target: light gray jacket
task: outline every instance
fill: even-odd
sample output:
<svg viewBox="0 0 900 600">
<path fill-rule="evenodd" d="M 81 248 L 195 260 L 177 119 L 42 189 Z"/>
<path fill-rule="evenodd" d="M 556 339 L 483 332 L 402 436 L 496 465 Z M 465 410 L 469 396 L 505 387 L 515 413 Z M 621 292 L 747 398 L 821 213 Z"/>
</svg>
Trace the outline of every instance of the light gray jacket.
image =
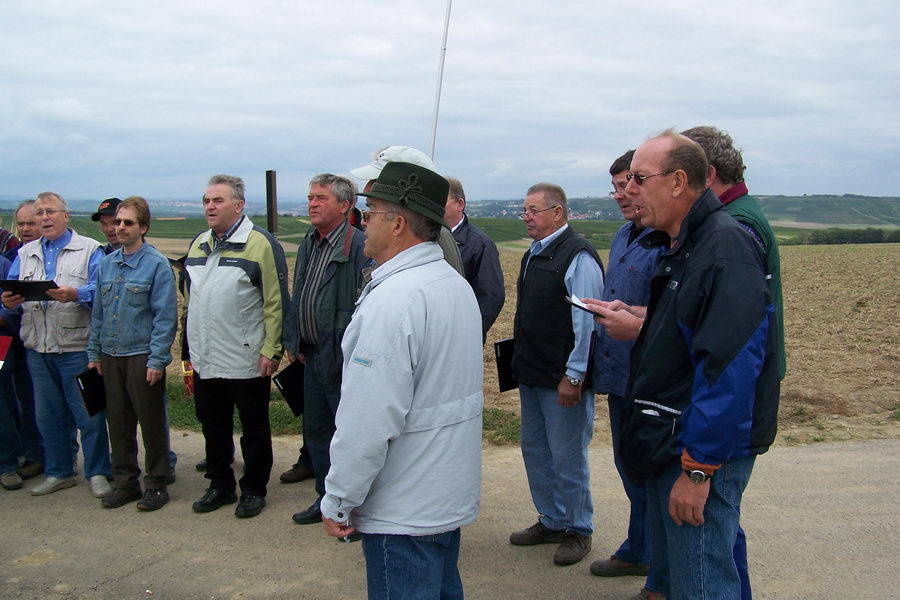
<svg viewBox="0 0 900 600">
<path fill-rule="evenodd" d="M 470 285 L 444 261 L 438 244 L 426 242 L 407 249 L 373 271 L 371 281 L 364 287 L 343 340 L 344 369 L 340 403 L 336 417 L 337 430 L 331 444 L 331 469 L 325 482 L 326 492 L 320 507 L 326 517 L 352 526 L 365 533 L 424 535 L 448 532 L 475 520 L 480 505 L 483 368 L 480 312 Z"/>
</svg>

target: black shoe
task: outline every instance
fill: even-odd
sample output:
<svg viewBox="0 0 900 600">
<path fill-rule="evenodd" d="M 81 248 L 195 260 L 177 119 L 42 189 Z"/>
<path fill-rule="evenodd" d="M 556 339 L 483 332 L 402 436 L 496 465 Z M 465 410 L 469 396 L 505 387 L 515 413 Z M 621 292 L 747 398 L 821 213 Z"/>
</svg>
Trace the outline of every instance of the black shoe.
<svg viewBox="0 0 900 600">
<path fill-rule="evenodd" d="M 205 472 L 207 469 L 207 460 L 205 457 L 204 459 L 195 465 L 196 470 L 201 472 Z"/>
<path fill-rule="evenodd" d="M 281 474 L 279 478 L 281 482 L 286 484 L 297 483 L 314 477 L 315 475 L 312 469 L 299 463 L 294 465 L 288 470 Z"/>
<path fill-rule="evenodd" d="M 322 519 L 322 513 L 320 509 L 320 500 L 316 500 L 309 508 L 297 513 L 292 516 L 293 521 L 298 524 L 308 524 L 321 523 Z"/>
<path fill-rule="evenodd" d="M 142 499 L 137 504 L 137 509 L 143 511 L 155 511 L 162 507 L 169 502 L 169 495 L 165 489 L 149 489 L 144 492 Z"/>
<path fill-rule="evenodd" d="M 27 480 L 35 477 L 45 472 L 43 463 L 34 461 L 26 460 L 23 464 L 18 467 L 16 471 L 22 480 Z"/>
<path fill-rule="evenodd" d="M 101 499 L 101 506 L 104 508 L 117 508 L 134 501 L 141 499 L 141 493 L 140 489 L 134 489 L 114 488 L 111 494 Z"/>
<path fill-rule="evenodd" d="M 235 510 L 235 516 L 238 518 L 249 518 L 259 515 L 266 503 L 265 497 L 251 494 L 241 494 L 239 503 Z"/>
<path fill-rule="evenodd" d="M 197 501 L 193 503 L 192 508 L 194 512 L 202 513 L 211 512 L 219 508 L 224 505 L 231 504 L 237 502 L 237 494 L 233 491 L 226 491 L 211 487 L 205 491 L 203 496 Z"/>
</svg>

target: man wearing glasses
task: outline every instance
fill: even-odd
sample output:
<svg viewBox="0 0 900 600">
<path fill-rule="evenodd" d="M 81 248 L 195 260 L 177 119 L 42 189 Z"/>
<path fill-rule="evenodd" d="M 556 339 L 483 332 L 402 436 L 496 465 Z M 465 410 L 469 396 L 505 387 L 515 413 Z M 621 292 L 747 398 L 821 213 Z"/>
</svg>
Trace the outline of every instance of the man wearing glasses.
<svg viewBox="0 0 900 600">
<path fill-rule="evenodd" d="M 765 274 L 762 248 L 722 208 L 721 202 L 706 186 L 708 163 L 701 147 L 686 137 L 669 130 L 643 144 L 633 156 L 626 193 L 632 199 L 642 223 L 666 234 L 666 240 L 647 240 L 647 244 L 665 241 L 670 248 L 662 253 L 653 277 L 646 318 L 634 347 L 620 442 L 621 457 L 630 476 L 646 481 L 651 563 L 658 591 L 642 590 L 642 597 L 675 599 L 741 597 L 741 578 L 733 553 L 740 525 L 740 503 L 757 455 L 765 452 L 775 438 L 779 380 L 775 339 L 775 311 Z M 596 308 L 601 320 L 609 313 L 633 310 L 626 306 Z"/>
<path fill-rule="evenodd" d="M 171 348 L 177 327 L 177 304 L 174 277 L 167 258 L 143 240 L 150 226 L 150 211 L 145 198 L 134 196 L 117 203 L 117 213 L 112 218 L 118 248 L 101 261 L 97 277 L 99 288 L 92 314 L 92 326 L 88 345 L 89 367 L 95 368 L 103 377 L 107 401 L 107 414 L 114 472 L 114 490 L 100 502 L 104 508 L 117 508 L 136 500 L 138 510 L 154 511 L 168 503 L 167 483 L 170 475 L 168 427 L 164 400 L 165 368 L 171 361 Z M 141 488 L 136 429 L 140 423 L 145 455 L 144 490 L 142 494 Z"/>
<path fill-rule="evenodd" d="M 603 288 L 602 264 L 594 248 L 567 223 L 566 194 L 560 186 L 540 182 L 528 189 L 522 215 L 528 234 L 534 241 L 522 260 L 518 284 L 517 309 L 514 324 L 515 349 L 513 357 L 513 368 L 518 379 L 521 405 L 521 447 L 532 498 L 540 518 L 535 524 L 509 536 L 512 545 L 559 544 L 554 557 L 556 565 L 575 564 L 587 555 L 591 547 L 593 509 L 590 490 L 587 451 L 593 432 L 594 392 L 584 381 L 589 369 L 589 353 L 593 324 L 589 314 L 566 303 L 566 296 L 598 298 Z"/>
<path fill-rule="evenodd" d="M 598 327 L 593 366 L 593 381 L 597 394 L 607 394 L 615 464 L 631 506 L 626 539 L 609 558 L 595 560 L 589 568 L 593 574 L 606 577 L 649 575 L 649 551 L 645 526 L 646 494 L 643 485 L 635 484 L 625 473 L 618 448 L 620 428 L 629 371 L 629 355 L 633 342 L 613 339 L 601 322 Z M 614 191 L 609 194 L 617 203 L 626 222 L 617 232 L 612 241 L 602 299 L 605 302 L 619 301 L 634 306 L 646 307 L 650 293 L 650 280 L 660 252 L 659 247 L 647 248 L 641 244 L 654 230 L 643 226 L 632 203 L 633 199 L 624 193 L 634 150 L 630 150 L 614 161 L 609 170 Z M 651 574 L 645 587 L 650 590 L 658 590 Z"/>
<path fill-rule="evenodd" d="M 8 274 L 9 279 L 54 280 L 59 287 L 47 291 L 48 300 L 26 302 L 22 296 L 5 291 L 0 298 L 6 308 L 22 310 L 20 334 L 27 353 L 27 363 L 32 376 L 38 426 L 45 445 L 45 479 L 31 490 L 32 496 L 44 495 L 76 485 L 74 467 L 76 457 L 75 428 L 80 432 L 84 458 L 84 471 L 95 497 L 102 498 L 112 492 L 108 480 L 112 476 L 105 415 L 102 411 L 92 417 L 88 415 L 75 378 L 87 368 L 88 359 L 86 350 L 95 291 L 94 277 L 97 267 L 104 255 L 99 243 L 76 233 L 68 227 L 69 215 L 66 201 L 56 193 L 45 192 L 38 195 L 33 206 L 41 237 L 22 246 Z"/>
<path fill-rule="evenodd" d="M 363 253 L 365 234 L 348 223 L 348 214 L 358 198 L 355 184 L 347 178 L 327 173 L 315 176 L 309 183 L 308 209 L 311 228 L 299 248 L 295 268 L 290 314 L 291 324 L 285 334 L 285 343 L 289 360 L 301 360 L 304 364 L 303 395 L 304 401 L 303 442 L 308 451 L 308 466 L 302 449 L 296 465 L 281 475 L 281 482 L 292 483 L 314 475 L 317 498 L 311 506 L 293 515 L 293 520 L 299 524 L 321 523 L 320 503 L 325 491 L 325 478 L 330 467 L 329 448 L 335 429 L 335 417 L 340 398 L 343 361 L 341 342 L 352 315 L 362 282 L 362 268 L 368 260 Z"/>
</svg>

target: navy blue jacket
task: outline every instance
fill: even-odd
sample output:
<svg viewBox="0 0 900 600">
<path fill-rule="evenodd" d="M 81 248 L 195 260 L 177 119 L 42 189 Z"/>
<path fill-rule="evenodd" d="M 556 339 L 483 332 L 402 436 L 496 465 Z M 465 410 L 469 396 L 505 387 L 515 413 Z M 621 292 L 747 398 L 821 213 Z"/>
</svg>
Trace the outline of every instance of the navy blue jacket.
<svg viewBox="0 0 900 600">
<path fill-rule="evenodd" d="M 465 276 L 474 291 L 482 319 L 483 342 L 485 341 L 487 332 L 498 316 L 505 302 L 505 294 L 504 281 L 497 248 L 493 241 L 480 229 L 469 223 L 467 215 L 464 214 L 462 221 L 452 234 L 456 241 L 461 255 Z"/>
<path fill-rule="evenodd" d="M 648 306 L 650 294 L 650 283 L 661 248 L 648 248 L 638 243 L 654 230 L 647 228 L 643 229 L 630 244 L 629 236 L 634 226 L 629 220 L 620 228 L 613 239 L 609 256 L 602 299 L 606 301 L 619 300 L 631 306 Z M 629 357 L 634 341 L 617 341 L 608 336 L 605 326 L 596 325 L 597 334 L 594 353 L 593 376 L 594 389 L 598 393 L 625 396 L 629 373 Z"/>
<path fill-rule="evenodd" d="M 762 249 L 723 209 L 717 197 L 708 189 L 694 204 L 683 223 L 674 248 L 662 253 L 653 277 L 647 317 L 631 355 L 631 375 L 628 386 L 620 449 L 625 465 L 633 474 L 654 475 L 678 458 L 685 447 L 693 459 L 703 464 L 720 464 L 729 459 L 765 452 L 775 438 L 779 391 L 779 378 L 775 356 L 774 307 L 765 271 Z M 659 243 L 658 236 L 648 236 L 642 242 L 646 244 Z"/>
</svg>

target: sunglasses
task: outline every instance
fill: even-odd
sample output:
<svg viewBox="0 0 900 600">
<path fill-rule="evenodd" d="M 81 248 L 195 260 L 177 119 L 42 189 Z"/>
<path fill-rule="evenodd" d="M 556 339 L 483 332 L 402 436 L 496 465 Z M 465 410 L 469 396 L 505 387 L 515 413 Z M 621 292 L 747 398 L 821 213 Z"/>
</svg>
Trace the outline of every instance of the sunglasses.
<svg viewBox="0 0 900 600">
<path fill-rule="evenodd" d="M 137 222 L 133 220 L 129 219 L 118 219 L 118 218 L 113 221 L 116 226 L 123 225 L 127 227 L 131 227 L 137 224 Z"/>
<path fill-rule="evenodd" d="M 384 213 L 382 214 L 392 213 L 396 213 L 396 211 L 386 210 L 362 210 L 361 212 L 362 222 L 367 223 L 373 214 Z"/>
<path fill-rule="evenodd" d="M 670 174 L 676 171 L 671 170 L 650 175 L 642 175 L 634 173 L 627 173 L 626 178 L 629 183 L 633 178 L 638 186 L 642 185 L 646 179 L 658 176 Z"/>
</svg>

